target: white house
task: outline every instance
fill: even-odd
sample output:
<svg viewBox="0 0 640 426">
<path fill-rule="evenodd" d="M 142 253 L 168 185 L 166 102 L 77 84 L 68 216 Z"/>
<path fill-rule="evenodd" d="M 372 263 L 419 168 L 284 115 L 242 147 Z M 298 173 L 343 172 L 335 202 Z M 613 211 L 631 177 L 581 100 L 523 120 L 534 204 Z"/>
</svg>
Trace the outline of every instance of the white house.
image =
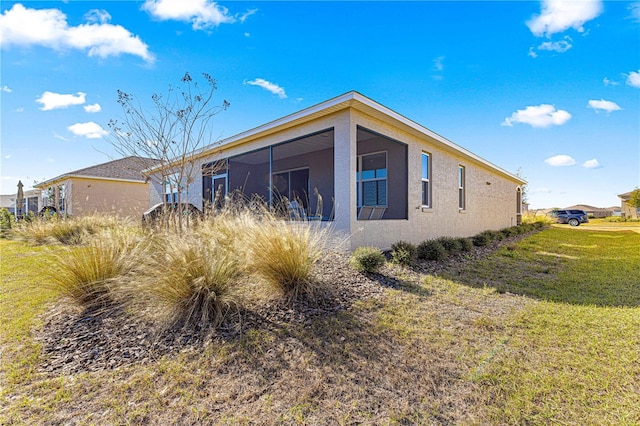
<svg viewBox="0 0 640 426">
<path fill-rule="evenodd" d="M 335 230 L 344 234 L 348 247 L 371 245 L 386 248 L 400 239 L 415 243 L 440 236 L 470 236 L 488 229 L 500 229 L 518 224 L 520 220 L 522 187 L 525 181 L 411 120 L 356 92 L 352 91 L 203 148 L 192 156 L 202 174 L 182 190 L 188 201 L 201 209 L 220 200 L 221 196 L 237 190 L 249 195 L 257 195 L 273 206 L 297 200 L 302 216 L 330 223 Z M 151 185 L 150 205 L 172 198 L 175 187 L 156 183 Z"/>
</svg>

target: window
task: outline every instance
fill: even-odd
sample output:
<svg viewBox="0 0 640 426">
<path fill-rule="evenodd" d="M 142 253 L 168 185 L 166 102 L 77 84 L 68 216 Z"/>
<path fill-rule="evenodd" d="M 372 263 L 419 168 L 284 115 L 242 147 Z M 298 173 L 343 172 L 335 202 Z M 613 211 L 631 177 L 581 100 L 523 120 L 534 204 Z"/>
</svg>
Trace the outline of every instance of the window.
<svg viewBox="0 0 640 426">
<path fill-rule="evenodd" d="M 358 156 L 357 183 L 357 189 L 358 207 L 365 206 L 387 206 L 387 155 L 385 151 L 380 153 L 368 154 Z"/>
<path fill-rule="evenodd" d="M 458 171 L 458 185 L 459 205 L 459 209 L 464 211 L 465 207 L 465 167 L 463 166 L 459 166 Z"/>
<path fill-rule="evenodd" d="M 174 174 L 166 177 L 166 179 L 163 184 L 163 198 L 166 203 L 178 203 L 178 194 L 180 187 L 178 180 L 178 174 Z"/>
<path fill-rule="evenodd" d="M 67 190 L 66 185 L 60 185 L 58 188 L 59 193 L 58 206 L 57 205 L 58 212 L 66 212 L 66 208 L 67 204 L 66 202 L 67 196 Z"/>
<path fill-rule="evenodd" d="M 279 199 L 286 198 L 287 203 L 294 200 L 301 204 L 306 208 L 308 204 L 309 194 L 309 168 L 303 168 L 301 169 L 297 169 L 273 173 L 272 180 L 273 184 L 274 198 Z"/>
<path fill-rule="evenodd" d="M 422 206 L 425 207 L 431 207 L 431 187 L 430 183 L 431 177 L 431 167 L 430 162 L 431 158 L 430 154 L 422 152 L 422 157 Z"/>
</svg>

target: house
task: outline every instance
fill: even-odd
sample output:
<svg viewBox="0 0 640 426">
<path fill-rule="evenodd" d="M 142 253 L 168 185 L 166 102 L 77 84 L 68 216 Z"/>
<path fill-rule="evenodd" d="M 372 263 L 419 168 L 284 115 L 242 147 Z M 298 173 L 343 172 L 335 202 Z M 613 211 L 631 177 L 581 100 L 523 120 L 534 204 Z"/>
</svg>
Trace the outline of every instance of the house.
<svg viewBox="0 0 640 426">
<path fill-rule="evenodd" d="M 32 189 L 24 191 L 24 200 L 23 211 L 25 212 L 38 213 L 38 205 L 40 197 L 40 189 Z M 17 193 L 13 193 L 15 194 L 0 195 L 0 208 L 5 208 L 11 213 L 15 215 L 17 214 L 17 207 L 16 205 Z"/>
<path fill-rule="evenodd" d="M 140 218 L 149 205 L 149 185 L 141 171 L 156 164 L 156 160 L 139 157 L 131 156 L 66 173 L 38 184 L 34 187 L 40 189 L 42 195 L 38 204 L 39 211 L 46 206 L 53 206 L 59 214 L 71 215 L 79 217 L 94 214 L 112 214 L 122 217 L 131 217 Z"/>
<path fill-rule="evenodd" d="M 640 215 L 640 207 L 636 208 L 629 205 L 629 203 L 632 191 L 625 193 L 617 195 L 621 200 L 621 215 L 624 217 L 637 219 Z"/>
<path fill-rule="evenodd" d="M 362 95 L 353 91 L 210 145 L 191 155 L 202 175 L 180 188 L 184 198 L 199 208 L 220 202 L 226 194 L 239 190 L 247 196 L 258 196 L 275 207 L 296 200 L 296 209 L 310 219 L 331 222 L 333 229 L 340 233 L 348 248 L 369 245 L 387 248 L 399 239 L 415 243 L 440 236 L 471 236 L 484 230 L 508 227 L 519 223 L 522 206 L 522 187 L 525 181 L 409 119 Z M 162 179 L 151 179 L 150 204 L 173 198 L 169 191 L 176 191 L 176 185 L 161 185 Z M 158 168 L 145 172 L 158 175 Z"/>
<path fill-rule="evenodd" d="M 580 205 L 576 205 L 564 208 L 564 210 L 582 210 L 586 212 L 589 217 L 596 218 L 602 218 L 606 217 L 613 216 L 613 209 L 602 208 L 586 205 L 578 204 Z"/>
</svg>

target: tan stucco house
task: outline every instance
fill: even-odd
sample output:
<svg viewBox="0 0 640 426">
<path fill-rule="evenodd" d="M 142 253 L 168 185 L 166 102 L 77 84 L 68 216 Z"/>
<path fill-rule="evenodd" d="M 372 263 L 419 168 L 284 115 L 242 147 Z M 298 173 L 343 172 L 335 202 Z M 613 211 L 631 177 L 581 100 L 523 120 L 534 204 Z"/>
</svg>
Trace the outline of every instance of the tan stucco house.
<svg viewBox="0 0 640 426">
<path fill-rule="evenodd" d="M 618 195 L 621 201 L 621 215 L 624 217 L 636 219 L 640 216 L 640 208 L 632 207 L 629 203 L 632 191 Z"/>
<path fill-rule="evenodd" d="M 208 146 L 192 155 L 202 175 L 182 188 L 182 197 L 199 208 L 214 205 L 234 190 L 249 195 L 257 195 L 273 206 L 295 201 L 295 211 L 312 220 L 329 224 L 338 232 L 348 248 L 370 245 L 386 248 L 400 239 L 415 243 L 440 236 L 470 236 L 487 229 L 499 229 L 519 224 L 522 206 L 522 187 L 526 182 L 415 122 L 356 92 L 350 92 Z M 160 185 L 161 179 L 152 179 L 150 204 L 172 199 L 176 185 Z"/>
<path fill-rule="evenodd" d="M 131 156 L 70 172 L 45 181 L 33 186 L 41 190 L 41 197 L 39 201 L 39 210 L 46 206 L 53 206 L 59 214 L 70 215 L 77 217 L 95 214 L 112 214 L 121 217 L 129 217 L 140 218 L 145 210 L 149 207 L 149 185 L 142 173 L 143 170 L 156 164 L 156 160 Z"/>
</svg>

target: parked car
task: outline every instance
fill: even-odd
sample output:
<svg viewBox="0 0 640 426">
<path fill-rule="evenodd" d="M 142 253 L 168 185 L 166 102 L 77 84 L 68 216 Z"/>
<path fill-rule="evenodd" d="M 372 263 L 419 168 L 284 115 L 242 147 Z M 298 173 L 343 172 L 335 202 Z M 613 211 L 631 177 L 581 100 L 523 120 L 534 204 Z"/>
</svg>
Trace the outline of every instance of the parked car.
<svg viewBox="0 0 640 426">
<path fill-rule="evenodd" d="M 182 203 L 180 210 L 178 203 L 160 203 L 153 206 L 142 214 L 143 224 L 151 225 L 156 224 L 164 214 L 175 215 L 179 212 L 185 215 L 201 217 L 202 213 L 197 207 L 189 203 Z"/>
<path fill-rule="evenodd" d="M 555 219 L 557 223 L 566 224 L 573 226 L 578 226 L 582 223 L 586 223 L 589 222 L 588 215 L 584 210 L 555 210 L 550 214 Z"/>
</svg>

